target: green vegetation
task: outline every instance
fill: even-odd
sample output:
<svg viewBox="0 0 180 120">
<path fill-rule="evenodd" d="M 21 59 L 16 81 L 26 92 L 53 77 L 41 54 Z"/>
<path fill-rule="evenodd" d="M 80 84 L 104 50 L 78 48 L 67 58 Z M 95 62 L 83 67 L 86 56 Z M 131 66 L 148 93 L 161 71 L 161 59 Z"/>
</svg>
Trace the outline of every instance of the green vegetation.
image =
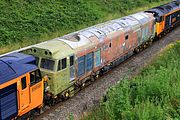
<svg viewBox="0 0 180 120">
<path fill-rule="evenodd" d="M 131 0 L 7 0 L 1 0 L 0 3 L 1 12 L 0 13 L 0 54 L 29 45 L 37 43 L 57 37 L 92 25 L 112 19 L 127 15 L 138 11 L 147 9 L 167 2 L 171 0 L 135 0 L 137 1 Z"/>
<path fill-rule="evenodd" d="M 162 51 L 159 56 L 153 60 L 153 63 L 142 70 L 140 74 L 134 78 L 130 80 L 124 80 L 114 87 L 109 90 L 106 97 L 106 101 L 102 102 L 101 106 L 84 118 L 86 120 L 116 120 L 120 119 L 127 120 L 163 120 L 167 119 L 172 120 L 172 119 L 176 120 L 180 120 L 180 41 L 175 44 L 176 45 L 171 45 Z"/>
</svg>

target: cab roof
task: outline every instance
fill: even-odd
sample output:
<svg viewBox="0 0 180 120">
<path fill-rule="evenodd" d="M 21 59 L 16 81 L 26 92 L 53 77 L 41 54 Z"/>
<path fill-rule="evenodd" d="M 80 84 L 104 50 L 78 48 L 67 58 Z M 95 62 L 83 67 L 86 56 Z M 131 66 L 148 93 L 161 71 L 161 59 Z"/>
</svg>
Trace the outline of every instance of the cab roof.
<svg viewBox="0 0 180 120">
<path fill-rule="evenodd" d="M 33 56 L 24 54 L 23 53 L 19 53 L 15 52 L 16 53 L 13 53 L 6 55 L 2 57 L 0 57 L 1 58 L 5 61 L 8 62 L 17 62 L 23 64 L 31 63 L 31 62 L 35 61 L 35 58 Z"/>
<path fill-rule="evenodd" d="M 169 3 L 156 7 L 153 8 L 146 11 L 146 12 L 150 12 L 155 13 L 156 16 L 163 16 L 163 15 L 168 13 L 179 8 L 180 8 L 180 2 L 177 0 L 178 1 L 173 1 Z"/>
<path fill-rule="evenodd" d="M 39 56 L 52 59 L 62 59 L 63 57 L 67 57 L 69 55 L 73 54 L 73 48 L 72 50 L 71 46 L 67 45 L 65 42 L 61 41 L 60 42 L 58 38 L 55 38 L 55 39 L 35 45 L 30 49 L 27 50 L 28 54 L 31 54 L 38 57 Z"/>
<path fill-rule="evenodd" d="M 32 56 L 23 54 L 21 53 L 13 53 L 2 57 L 0 57 L 0 85 L 9 81 L 13 79 L 17 78 L 22 75 L 32 71 L 38 68 L 34 65 L 32 64 L 28 64 L 34 60 Z"/>
</svg>

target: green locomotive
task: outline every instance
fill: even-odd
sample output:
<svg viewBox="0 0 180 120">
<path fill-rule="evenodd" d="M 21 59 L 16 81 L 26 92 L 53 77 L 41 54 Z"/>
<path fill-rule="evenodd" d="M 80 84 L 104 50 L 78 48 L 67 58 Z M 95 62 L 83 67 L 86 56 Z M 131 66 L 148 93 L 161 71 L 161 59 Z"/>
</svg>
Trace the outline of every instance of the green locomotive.
<svg viewBox="0 0 180 120">
<path fill-rule="evenodd" d="M 49 79 L 48 84 L 48 89 L 54 97 L 60 93 L 61 93 L 73 84 L 74 83 L 70 81 L 74 79 L 74 53 L 73 49 L 66 44 L 61 41 L 55 40 L 50 40 L 52 41 L 47 41 L 47 42 L 36 45 L 30 49 L 29 49 L 25 52 L 32 55 L 36 57 L 37 66 L 40 68 L 42 75 L 48 75 Z"/>
</svg>

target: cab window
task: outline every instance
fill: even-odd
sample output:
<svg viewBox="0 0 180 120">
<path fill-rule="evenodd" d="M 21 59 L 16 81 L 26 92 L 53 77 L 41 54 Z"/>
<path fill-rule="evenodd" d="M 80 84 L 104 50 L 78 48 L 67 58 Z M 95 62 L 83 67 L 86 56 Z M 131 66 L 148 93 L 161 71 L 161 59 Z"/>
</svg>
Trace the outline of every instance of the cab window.
<svg viewBox="0 0 180 120">
<path fill-rule="evenodd" d="M 21 80 L 22 90 L 26 88 L 26 77 L 23 77 Z"/>
<path fill-rule="evenodd" d="M 59 60 L 58 65 L 58 71 L 61 70 L 61 60 Z"/>
<path fill-rule="evenodd" d="M 30 84 L 33 85 L 39 82 L 40 80 L 41 82 L 41 75 L 39 70 L 37 70 L 30 73 Z"/>
<path fill-rule="evenodd" d="M 63 59 L 62 60 L 62 69 L 65 69 L 67 65 L 66 66 L 67 62 L 67 59 L 65 58 Z"/>
<path fill-rule="evenodd" d="M 43 58 L 42 58 L 40 67 L 44 69 L 51 70 L 53 71 L 54 70 L 54 66 L 55 62 L 52 60 L 47 59 Z"/>
<path fill-rule="evenodd" d="M 70 66 L 73 66 L 74 64 L 74 56 L 71 56 L 70 59 Z"/>
<path fill-rule="evenodd" d="M 67 66 L 67 58 L 65 58 L 63 59 L 58 61 L 58 71 L 61 70 L 65 69 Z"/>
</svg>

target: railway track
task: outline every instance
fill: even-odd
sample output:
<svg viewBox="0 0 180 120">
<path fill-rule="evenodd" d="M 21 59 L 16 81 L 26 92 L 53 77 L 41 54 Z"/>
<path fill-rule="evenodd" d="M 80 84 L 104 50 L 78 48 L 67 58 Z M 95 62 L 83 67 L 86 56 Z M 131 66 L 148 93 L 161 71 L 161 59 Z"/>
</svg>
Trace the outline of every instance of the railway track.
<svg viewBox="0 0 180 120">
<path fill-rule="evenodd" d="M 178 27 L 166 36 L 165 36 L 158 41 L 155 41 L 152 46 L 151 46 L 138 54 L 135 55 L 130 58 L 103 76 L 87 87 L 76 94 L 76 95 L 69 99 L 63 102 L 59 103 L 54 106 L 50 107 L 45 106 L 45 112 L 38 116 L 36 116 L 35 120 L 66 120 L 70 115 L 77 119 L 81 117 L 83 116 L 81 115 L 86 115 L 87 112 L 91 110 L 95 107 L 99 105 L 101 99 L 105 94 L 109 87 L 110 87 L 118 83 L 118 81 L 122 80 L 124 78 L 130 78 L 139 73 L 144 66 L 148 65 L 159 52 L 165 47 L 169 44 L 174 42 L 178 40 L 180 40 L 180 27 Z"/>
</svg>

